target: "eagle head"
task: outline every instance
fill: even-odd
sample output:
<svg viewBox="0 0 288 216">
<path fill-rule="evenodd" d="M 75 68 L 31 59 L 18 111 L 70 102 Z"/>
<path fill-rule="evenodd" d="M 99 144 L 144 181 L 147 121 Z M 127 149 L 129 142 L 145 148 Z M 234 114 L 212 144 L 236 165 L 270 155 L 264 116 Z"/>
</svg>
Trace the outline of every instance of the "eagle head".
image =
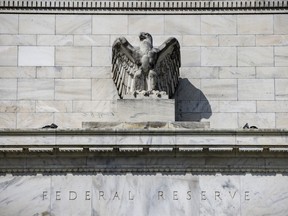
<svg viewBox="0 0 288 216">
<path fill-rule="evenodd" d="M 144 42 L 148 43 L 152 46 L 151 47 L 153 46 L 153 42 L 152 37 L 149 33 L 143 32 L 142 32 L 139 34 L 139 38 L 141 43 Z"/>
</svg>

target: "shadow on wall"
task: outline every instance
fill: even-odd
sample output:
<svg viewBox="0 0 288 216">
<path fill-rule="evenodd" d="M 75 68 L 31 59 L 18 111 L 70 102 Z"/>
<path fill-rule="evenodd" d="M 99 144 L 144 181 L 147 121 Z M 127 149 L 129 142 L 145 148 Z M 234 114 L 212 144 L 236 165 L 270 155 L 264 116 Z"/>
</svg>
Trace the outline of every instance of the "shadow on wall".
<svg viewBox="0 0 288 216">
<path fill-rule="evenodd" d="M 201 90 L 197 88 L 186 78 L 182 79 L 180 78 L 178 87 L 175 94 L 174 98 L 175 100 L 175 120 L 178 121 L 194 121 L 199 122 L 203 119 L 209 119 L 212 115 L 212 110 L 208 100 L 207 99 Z"/>
</svg>

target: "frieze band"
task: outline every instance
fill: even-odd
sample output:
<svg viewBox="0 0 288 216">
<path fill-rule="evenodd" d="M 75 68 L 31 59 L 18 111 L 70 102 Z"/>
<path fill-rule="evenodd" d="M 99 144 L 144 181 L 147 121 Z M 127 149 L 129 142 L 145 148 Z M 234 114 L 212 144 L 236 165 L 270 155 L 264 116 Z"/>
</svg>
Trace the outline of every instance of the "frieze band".
<svg viewBox="0 0 288 216">
<path fill-rule="evenodd" d="M 268 0 L 246 1 L 242 0 L 232 1 L 185 1 L 113 1 L 60 1 L 34 0 L 30 1 L 24 0 L 5 0 L 0 2 L 0 12 L 9 13 L 42 13 L 85 14 L 119 14 L 123 13 L 128 14 L 214 14 L 223 13 L 232 14 L 267 13 L 287 13 L 288 9 L 288 2 L 285 0 Z"/>
</svg>

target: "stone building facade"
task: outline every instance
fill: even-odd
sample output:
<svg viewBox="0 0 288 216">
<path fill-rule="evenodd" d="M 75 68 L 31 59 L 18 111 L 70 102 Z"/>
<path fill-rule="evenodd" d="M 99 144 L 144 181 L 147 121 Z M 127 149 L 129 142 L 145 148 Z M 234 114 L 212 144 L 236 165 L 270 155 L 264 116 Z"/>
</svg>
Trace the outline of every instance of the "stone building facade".
<svg viewBox="0 0 288 216">
<path fill-rule="evenodd" d="M 47 1 L 23 1 L 23 7 L 8 8 L 22 1 L 3 1 L 0 6 L 3 13 L 0 15 L 1 23 L 0 36 L 1 114 L 0 128 L 38 128 L 53 121 L 62 128 L 80 128 L 83 121 L 119 121 L 117 110 L 117 92 L 111 78 L 111 46 L 117 37 L 125 36 L 131 44 L 138 46 L 138 35 L 140 31 L 150 32 L 154 38 L 155 46 L 159 46 L 170 36 L 176 37 L 180 42 L 182 63 L 180 84 L 175 95 L 175 121 L 209 121 L 212 128 L 242 128 L 246 122 L 256 125 L 260 128 L 287 128 L 286 108 L 288 104 L 287 75 L 288 62 L 287 44 L 288 38 L 287 15 L 281 13 L 287 6 L 287 1 L 267 1 L 263 3 L 256 1 L 246 5 L 236 1 L 230 6 L 233 2 L 213 1 L 208 5 L 209 1 L 203 2 L 158 2 L 150 2 L 153 10 L 148 10 L 148 2 L 134 2 L 102 1 L 103 9 L 95 10 L 80 6 L 83 1 L 61 1 L 50 8 Z M 88 7 L 93 3 L 100 5 L 99 1 L 87 1 Z M 120 4 L 117 9 L 115 3 Z M 129 5 L 121 7 L 124 3 Z M 188 9 L 184 11 L 186 4 Z M 232 7 L 226 8 L 221 5 Z"/>
<path fill-rule="evenodd" d="M 288 123 L 287 111 L 288 97 L 288 2 L 284 0 L 163 1 L 41 0 L 0 0 L 0 215 L 10 216 L 107 215 L 168 216 L 257 215 L 286 216 L 288 209 L 288 161 L 287 157 Z M 146 100 L 143 106 L 148 106 L 150 110 L 144 116 L 140 104 L 137 109 L 126 101 L 120 100 L 111 76 L 112 45 L 117 37 L 124 36 L 133 45 L 137 46 L 139 32 L 150 32 L 154 39 L 154 45 L 159 46 L 169 37 L 176 37 L 181 47 L 181 66 L 179 86 L 173 98 L 159 107 L 156 100 Z M 259 129 L 242 129 L 246 123 L 257 126 Z M 57 124 L 58 128 L 42 129 L 43 125 Z"/>
</svg>

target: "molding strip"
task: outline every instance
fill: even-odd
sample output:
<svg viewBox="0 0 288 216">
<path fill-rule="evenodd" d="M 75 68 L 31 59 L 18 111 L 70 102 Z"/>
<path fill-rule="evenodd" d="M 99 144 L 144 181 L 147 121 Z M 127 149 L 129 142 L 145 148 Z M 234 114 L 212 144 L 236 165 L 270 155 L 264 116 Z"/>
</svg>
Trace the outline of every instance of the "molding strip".
<svg viewBox="0 0 288 216">
<path fill-rule="evenodd" d="M 57 0 L 53 1 L 43 0 L 4 0 L 0 2 L 0 13 L 22 13 L 45 14 L 246 14 L 287 13 L 288 11 L 288 0 L 248 0 L 213 1 L 168 1 L 154 1 L 156 0 L 148 1 L 119 1 L 115 0 L 109 1 L 89 1 Z"/>
</svg>

